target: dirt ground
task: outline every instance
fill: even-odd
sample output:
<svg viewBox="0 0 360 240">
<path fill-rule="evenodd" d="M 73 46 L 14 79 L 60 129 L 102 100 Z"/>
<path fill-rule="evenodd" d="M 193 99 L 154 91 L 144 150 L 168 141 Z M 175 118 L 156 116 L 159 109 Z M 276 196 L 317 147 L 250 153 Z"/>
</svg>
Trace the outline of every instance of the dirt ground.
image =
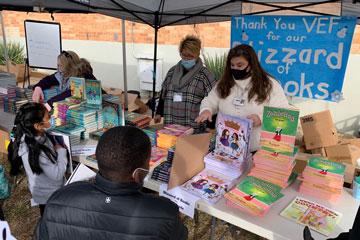
<svg viewBox="0 0 360 240">
<path fill-rule="evenodd" d="M 6 168 L 8 177 L 12 184 L 12 193 L 10 198 L 5 201 L 3 208 L 6 221 L 8 221 L 13 236 L 20 240 L 30 240 L 34 238 L 33 231 L 40 217 L 40 212 L 38 206 L 30 207 L 30 202 L 31 196 L 28 190 L 26 175 L 22 174 L 16 178 L 17 185 L 15 189 L 14 184 L 14 180 L 8 173 L 10 166 L 5 158 L 3 156 L 0 158 L 0 162 Z M 189 231 L 189 240 L 202 240 L 209 239 L 211 223 L 211 215 L 199 212 L 199 220 L 197 225 L 194 220 L 190 218 L 186 218 L 184 222 Z M 223 239 L 228 240 L 232 239 L 245 240 L 251 239 L 258 240 L 264 240 L 266 239 L 241 229 L 238 228 L 229 230 Z M 218 239 L 226 230 L 228 226 L 222 225 L 215 228 L 215 239 Z"/>
</svg>

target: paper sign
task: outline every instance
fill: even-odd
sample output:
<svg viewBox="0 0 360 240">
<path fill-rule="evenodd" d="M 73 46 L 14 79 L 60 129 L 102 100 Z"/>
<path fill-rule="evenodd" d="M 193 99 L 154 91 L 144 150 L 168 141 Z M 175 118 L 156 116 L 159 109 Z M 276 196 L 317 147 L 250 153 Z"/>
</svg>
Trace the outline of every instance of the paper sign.
<svg viewBox="0 0 360 240">
<path fill-rule="evenodd" d="M 7 221 L 0 221 L 0 230 L 2 237 L 0 237 L 0 239 L 7 240 L 16 240 L 16 238 L 12 235 L 11 234 L 9 226 Z"/>
<path fill-rule="evenodd" d="M 200 199 L 200 198 L 193 195 L 185 191 L 179 187 L 174 188 L 170 190 L 167 190 L 167 184 L 161 184 L 159 190 L 159 195 L 169 199 L 173 202 L 177 204 L 180 212 L 192 218 L 194 217 L 194 213 L 195 205 L 196 201 Z"/>
<path fill-rule="evenodd" d="M 356 16 L 252 16 L 238 15 L 232 17 L 231 24 L 231 47 L 241 44 L 247 44 L 252 46 L 255 50 L 263 68 L 280 81 L 287 96 L 294 96 L 331 101 L 336 101 L 341 100 L 341 93 L 352 40 L 356 22 Z"/>
<path fill-rule="evenodd" d="M 96 149 L 96 145 L 78 145 L 76 146 L 72 146 L 71 153 L 72 151 L 72 156 L 77 156 L 84 155 L 89 156 L 95 154 Z"/>
<path fill-rule="evenodd" d="M 7 88 L 0 87 L 0 93 L 4 94 L 8 94 L 8 92 Z"/>
</svg>

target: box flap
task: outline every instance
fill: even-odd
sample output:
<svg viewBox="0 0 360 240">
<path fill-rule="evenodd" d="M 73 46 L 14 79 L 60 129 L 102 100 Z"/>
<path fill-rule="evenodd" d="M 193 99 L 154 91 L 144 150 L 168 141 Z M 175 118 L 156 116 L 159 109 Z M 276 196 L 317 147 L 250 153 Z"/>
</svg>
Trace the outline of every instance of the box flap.
<svg viewBox="0 0 360 240">
<path fill-rule="evenodd" d="M 171 169 L 170 177 L 168 187 L 170 189 L 181 185 L 193 177 L 197 174 L 204 169 L 205 165 L 203 158 L 208 153 L 211 133 L 203 133 L 205 134 L 200 134 L 184 136 L 178 138 L 176 144 L 175 153 Z"/>
</svg>

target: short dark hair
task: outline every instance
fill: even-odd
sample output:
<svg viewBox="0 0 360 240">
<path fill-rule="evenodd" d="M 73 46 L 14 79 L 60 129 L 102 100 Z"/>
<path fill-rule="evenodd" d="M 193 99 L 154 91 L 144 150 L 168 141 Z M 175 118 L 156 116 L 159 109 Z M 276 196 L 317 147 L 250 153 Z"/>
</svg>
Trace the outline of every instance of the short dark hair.
<svg viewBox="0 0 360 240">
<path fill-rule="evenodd" d="M 139 167 L 143 167 L 150 159 L 151 151 L 151 144 L 148 136 L 141 130 L 134 127 L 124 126 L 126 127 L 119 126 L 110 129 L 104 133 L 100 139 L 96 149 L 96 156 L 100 173 L 110 178 L 119 177 L 119 173 L 123 177 L 131 175 L 134 170 Z"/>
</svg>

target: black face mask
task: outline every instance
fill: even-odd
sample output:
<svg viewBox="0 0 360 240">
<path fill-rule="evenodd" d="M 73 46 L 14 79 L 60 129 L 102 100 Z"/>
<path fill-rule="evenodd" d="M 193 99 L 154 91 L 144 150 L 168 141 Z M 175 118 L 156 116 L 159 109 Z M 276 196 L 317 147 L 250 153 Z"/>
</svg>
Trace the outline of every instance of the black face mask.
<svg viewBox="0 0 360 240">
<path fill-rule="evenodd" d="M 235 80 L 240 80 L 246 77 L 249 73 L 246 71 L 248 67 L 247 67 L 243 70 L 235 69 L 231 69 L 231 72 Z"/>
</svg>

